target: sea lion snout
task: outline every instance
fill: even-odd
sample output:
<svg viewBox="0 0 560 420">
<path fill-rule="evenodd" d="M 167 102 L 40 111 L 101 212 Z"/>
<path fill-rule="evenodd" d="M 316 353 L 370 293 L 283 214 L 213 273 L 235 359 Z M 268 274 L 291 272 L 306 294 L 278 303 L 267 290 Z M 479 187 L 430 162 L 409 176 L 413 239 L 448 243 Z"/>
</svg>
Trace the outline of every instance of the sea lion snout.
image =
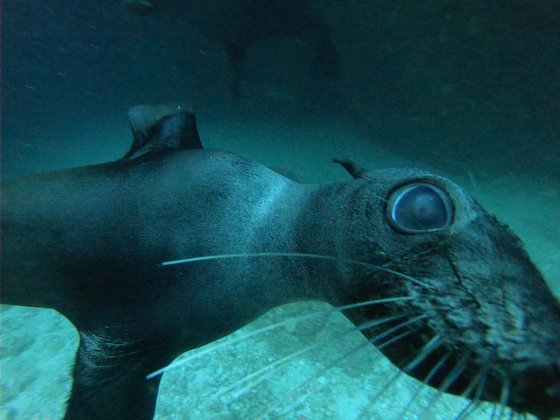
<svg viewBox="0 0 560 420">
<path fill-rule="evenodd" d="M 364 308 L 347 314 L 356 325 L 365 325 L 373 319 L 386 319 L 400 315 L 410 317 L 403 324 L 414 322 L 414 330 L 406 332 L 407 337 L 381 349 L 400 369 L 442 391 L 465 396 L 475 404 L 487 401 L 545 418 L 558 414 L 560 409 L 560 376 L 558 366 L 560 351 L 560 336 L 556 333 L 560 320 L 560 304 L 547 288 L 545 281 L 524 250 L 521 242 L 508 227 L 489 214 L 461 188 L 448 180 L 418 171 L 394 170 L 370 172 L 357 168 L 350 163 L 339 161 L 356 180 L 365 180 L 357 207 L 353 202 L 353 215 L 361 205 L 363 214 L 368 214 L 367 222 L 351 233 L 352 237 L 367 238 L 368 262 L 382 268 L 369 275 L 370 285 L 358 296 L 364 301 L 375 297 L 414 296 L 412 300 L 403 300 L 384 307 Z M 372 342 L 398 326 L 391 324 L 364 333 Z M 364 259 L 363 254 L 356 254 L 349 258 Z"/>
</svg>

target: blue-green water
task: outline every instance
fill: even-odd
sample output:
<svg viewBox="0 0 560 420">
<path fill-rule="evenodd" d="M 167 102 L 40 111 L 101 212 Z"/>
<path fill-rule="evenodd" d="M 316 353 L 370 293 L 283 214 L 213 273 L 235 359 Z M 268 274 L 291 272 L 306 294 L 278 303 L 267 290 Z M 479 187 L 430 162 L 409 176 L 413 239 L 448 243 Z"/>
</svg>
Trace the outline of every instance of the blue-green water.
<svg viewBox="0 0 560 420">
<path fill-rule="evenodd" d="M 323 182 L 345 179 L 347 175 L 330 161 L 334 157 L 353 159 L 366 168 L 421 166 L 456 179 L 519 234 L 556 295 L 560 297 L 560 229 L 557 222 L 560 206 L 560 28 L 560 13 L 555 2 L 424 2 L 422 6 L 392 2 L 316 2 L 315 6 L 328 23 L 341 58 L 340 74 L 329 80 L 309 76 L 309 43 L 292 40 L 263 40 L 249 49 L 240 99 L 232 97 L 229 87 L 230 68 L 221 46 L 197 26 L 197 17 L 171 13 L 145 17 L 127 15 L 120 1 L 102 1 L 81 5 L 68 1 L 3 1 L 2 5 L 2 174 L 3 178 L 117 159 L 126 152 L 131 141 L 125 109 L 135 104 L 183 101 L 194 104 L 204 146 L 225 149 L 288 172 L 302 182 Z M 403 376 L 378 398 L 373 398 L 396 370 L 369 345 L 325 371 L 324 367 L 364 340 L 360 335 L 339 336 L 350 324 L 341 316 L 332 316 L 226 346 L 163 376 L 156 417 L 188 419 L 282 418 L 315 419 L 413 418 L 417 415 L 447 419 L 467 403 L 457 397 L 443 396 L 428 414 L 424 408 L 436 393 L 427 389 L 407 408 L 407 404 L 421 384 Z M 70 324 L 52 311 L 3 307 L 1 328 L 0 415 L 5 419 L 61 418 L 70 384 L 70 369 L 78 337 Z M 265 380 L 236 399 L 236 389 L 223 395 L 216 395 L 245 376 L 325 337 L 333 337 L 321 352 L 311 351 L 274 370 Z M 318 307 L 302 304 L 280 308 L 257 322 L 260 326 Z M 490 418 L 492 407 L 483 407 L 471 418 Z"/>
</svg>

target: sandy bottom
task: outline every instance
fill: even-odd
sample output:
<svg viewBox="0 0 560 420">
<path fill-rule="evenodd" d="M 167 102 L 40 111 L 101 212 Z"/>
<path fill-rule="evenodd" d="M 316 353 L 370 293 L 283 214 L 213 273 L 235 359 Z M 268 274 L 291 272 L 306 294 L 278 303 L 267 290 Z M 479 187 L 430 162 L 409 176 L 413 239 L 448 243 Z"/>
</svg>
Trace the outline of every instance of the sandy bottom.
<svg viewBox="0 0 560 420">
<path fill-rule="evenodd" d="M 404 375 L 396 376 L 399 372 L 358 333 L 346 333 L 352 325 L 339 313 L 291 324 L 266 334 L 219 347 L 164 375 L 158 399 L 156 419 L 242 419 L 263 417 L 293 419 L 392 419 L 411 418 L 449 419 L 468 403 L 459 397 L 441 395 Z M 333 181 L 348 178 L 343 170 L 330 162 L 333 157 L 350 158 L 371 169 L 395 166 L 415 166 L 410 162 L 367 141 L 343 122 L 302 121 L 296 124 L 280 124 L 271 119 L 242 120 L 236 117 L 215 119 L 208 115 L 200 119 L 201 138 L 207 147 L 226 149 L 289 172 L 303 182 Z M 1 419 L 54 419 L 63 417 L 65 401 L 71 386 L 70 374 L 77 343 L 77 333 L 68 321 L 52 310 L 3 306 L 1 314 L 0 383 Z M 477 181 L 477 174 L 451 175 L 519 234 L 556 295 L 560 297 L 560 232 L 557 219 L 560 206 L 560 186 L 549 179 L 514 174 L 498 177 L 490 181 Z M 280 307 L 220 342 L 229 340 L 261 326 L 326 307 L 322 303 L 313 302 Z M 235 384 L 252 373 L 324 339 L 320 352 L 315 348 L 273 369 L 259 383 L 255 377 L 248 383 Z M 486 419 L 492 416 L 492 406 L 483 405 L 470 419 Z M 83 162 L 78 151 L 68 161 Z M 117 138 L 114 143 L 121 145 L 129 139 Z"/>
</svg>

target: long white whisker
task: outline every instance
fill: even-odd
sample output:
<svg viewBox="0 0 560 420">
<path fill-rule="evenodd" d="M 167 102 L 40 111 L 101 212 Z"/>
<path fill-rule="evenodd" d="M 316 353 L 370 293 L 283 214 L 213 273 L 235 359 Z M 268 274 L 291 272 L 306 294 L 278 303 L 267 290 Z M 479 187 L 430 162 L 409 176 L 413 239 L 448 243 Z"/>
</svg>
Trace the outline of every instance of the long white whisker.
<svg viewBox="0 0 560 420">
<path fill-rule="evenodd" d="M 390 331 L 392 333 L 409 325 L 413 322 L 416 322 L 427 317 L 427 315 L 422 315 L 409 320 L 405 321 L 378 335 L 370 339 L 365 343 L 361 343 L 334 360 L 306 381 L 309 382 L 317 378 L 322 374 L 338 364 L 338 362 L 348 357 L 352 354 L 370 344 L 379 341 L 379 339 L 386 337 Z M 294 408 L 302 404 L 315 392 L 316 392 L 327 384 L 320 384 L 320 386 L 311 388 L 293 403 L 283 409 L 280 415 L 285 415 Z M 380 350 L 413 333 L 413 331 L 407 331 L 379 344 L 376 344 L 376 348 Z M 266 412 L 263 416 L 266 417 L 273 409 Z M 362 324 L 362 326 L 367 324 Z"/>
<path fill-rule="evenodd" d="M 371 340 L 367 343 L 363 343 L 357 346 L 336 359 L 327 366 L 313 376 L 315 377 L 319 376 L 333 367 L 340 361 L 368 345 Z M 308 391 L 294 403 L 285 408 L 280 414 L 280 415 L 284 416 L 292 409 L 304 403 L 312 394 L 326 385 L 327 384 L 321 384 L 320 387 L 314 387 Z M 401 334 L 391 338 L 391 339 L 377 346 L 376 346 L 379 350 L 411 334 L 413 331 L 408 331 Z M 378 397 L 374 397 L 375 400 Z"/>
<path fill-rule="evenodd" d="M 498 404 L 499 409 L 497 412 L 497 419 L 501 420 L 504 414 L 504 411 L 506 407 L 507 403 L 509 399 L 509 392 L 510 384 L 509 377 L 505 377 L 502 386 L 500 397 Z"/>
<path fill-rule="evenodd" d="M 464 414 L 463 413 L 461 419 L 465 420 L 469 417 L 481 406 L 482 402 L 480 401 L 475 401 L 477 402 L 471 401 L 470 401 L 469 405 L 466 407 L 467 409 Z"/>
<path fill-rule="evenodd" d="M 483 394 L 486 384 L 488 377 L 488 376 L 490 369 L 490 364 L 486 364 L 484 368 L 484 372 L 481 378 L 480 382 L 477 386 L 476 392 L 473 399 L 475 401 L 481 401 L 481 395 Z"/>
<path fill-rule="evenodd" d="M 442 338 L 440 335 L 436 335 L 425 345 L 417 356 L 408 364 L 402 370 L 409 373 L 417 367 L 421 363 L 436 349 L 440 346 Z"/>
<path fill-rule="evenodd" d="M 380 350 L 390 345 L 391 345 L 397 341 L 401 340 L 401 339 L 410 335 L 415 331 L 409 330 L 390 338 L 390 339 L 380 344 L 376 345 L 376 349 Z"/>
<path fill-rule="evenodd" d="M 250 381 L 254 378 L 261 376 L 257 380 L 250 383 L 237 392 L 238 397 L 244 394 L 257 385 L 268 378 L 275 368 L 316 348 L 317 348 L 323 344 L 328 340 L 322 340 L 304 348 L 272 363 L 246 376 L 242 379 L 231 385 L 219 391 L 216 395 L 216 397 L 221 397 L 234 389 Z"/>
<path fill-rule="evenodd" d="M 430 401 L 425 411 L 422 413 L 421 418 L 427 418 L 427 416 L 435 404 L 447 390 L 459 377 L 466 367 L 468 358 L 470 356 L 470 352 L 465 354 L 464 354 L 455 366 L 443 381 L 438 389 L 437 393 Z"/>
<path fill-rule="evenodd" d="M 391 328 L 385 331 L 374 337 L 369 339 L 370 342 L 378 341 L 407 326 L 414 323 L 427 318 L 430 316 L 423 314 L 406 321 Z M 385 343 L 379 346 L 375 346 L 379 349 L 381 346 L 386 345 Z M 358 328 L 361 330 L 363 328 Z"/>
<path fill-rule="evenodd" d="M 374 270 L 389 273 L 412 282 L 432 291 L 433 287 L 412 277 L 394 270 L 381 266 L 356 260 L 318 254 L 294 252 L 258 252 L 256 253 L 239 253 L 212 255 L 165 261 L 160 264 L 162 266 L 167 266 L 205 261 L 222 259 L 241 258 L 268 257 L 289 257 L 304 258 L 319 259 L 340 262 L 362 266 Z"/>
<path fill-rule="evenodd" d="M 482 368 L 479 372 L 473 379 L 462 394 L 462 396 L 466 398 L 470 398 L 471 393 L 478 387 L 480 383 L 485 377 L 488 373 L 489 365 L 485 364 L 483 370 Z"/>
<path fill-rule="evenodd" d="M 442 393 L 446 391 L 458 378 L 467 366 L 467 360 L 471 353 L 467 353 L 461 358 L 455 367 L 444 380 L 439 390 Z"/>
<path fill-rule="evenodd" d="M 513 408 L 509 407 L 509 414 L 508 416 L 509 420 L 513 420 L 513 419 L 515 415 L 515 410 Z"/>
<path fill-rule="evenodd" d="M 494 420 L 496 416 L 496 411 L 497 413 L 498 406 L 497 404 L 493 404 L 492 409 L 490 416 L 490 420 Z"/>
<path fill-rule="evenodd" d="M 418 355 L 401 370 L 399 370 L 387 381 L 383 385 L 379 391 L 370 399 L 370 403 L 373 403 L 385 393 L 388 388 L 392 386 L 403 373 L 408 372 L 413 369 L 421 363 L 426 357 L 440 346 L 442 337 L 436 334 L 429 342 L 423 346 Z"/>
<path fill-rule="evenodd" d="M 480 405 L 480 397 L 483 391 L 490 368 L 495 356 L 493 355 L 486 359 L 481 370 L 475 376 L 464 391 L 463 390 L 462 397 L 470 399 L 469 403 L 463 408 L 455 418 L 455 420 L 460 420 L 465 419 L 473 413 Z M 471 395 L 474 391 L 472 399 Z"/>
<path fill-rule="evenodd" d="M 517 417 L 522 420 L 527 420 L 529 418 L 529 414 L 525 412 L 521 412 L 523 413 L 517 413 Z"/>
<path fill-rule="evenodd" d="M 490 364 L 493 359 L 493 356 L 485 365 L 480 380 L 476 386 L 476 390 L 474 395 L 471 401 L 463 411 L 466 412 L 459 418 L 466 419 L 481 405 L 481 395 L 483 394 L 486 384 L 490 368 Z"/>
<path fill-rule="evenodd" d="M 455 418 L 454 420 L 463 420 L 465 419 L 472 414 L 473 411 L 477 409 L 481 402 L 479 400 L 475 399 L 471 399 L 467 404 L 458 414 Z M 469 398 L 470 392 L 465 392 L 462 394 L 465 398 Z M 470 387 L 477 379 L 474 379 L 469 386 Z"/>
<path fill-rule="evenodd" d="M 414 300 L 413 296 L 401 296 L 403 297 L 384 298 L 335 307 L 318 311 L 308 314 L 295 317 L 270 325 L 254 330 L 242 336 L 230 339 L 218 344 L 215 344 L 194 354 L 187 356 L 180 360 L 172 363 L 147 375 L 146 378 L 148 380 L 164 373 L 165 371 L 183 366 L 193 360 L 219 349 L 267 332 L 272 331 L 295 322 L 299 322 L 325 315 L 366 306 L 396 302 Z"/>
<path fill-rule="evenodd" d="M 430 371 L 426 376 L 422 382 L 423 386 L 420 386 L 418 390 L 412 397 L 404 407 L 399 417 L 402 418 L 412 403 L 419 397 L 422 392 L 432 379 L 439 370 L 445 363 L 453 353 L 452 351 L 448 351 L 433 367 Z"/>
<path fill-rule="evenodd" d="M 237 393 L 241 395 L 260 383 L 268 377 L 276 367 L 286 363 L 291 360 L 325 344 L 331 341 L 332 337 L 328 337 L 274 362 L 248 375 L 239 381 L 220 391 L 216 396 L 219 397 L 256 377 L 261 376 L 259 379 L 251 383 Z M 365 323 L 357 327 L 353 326 L 339 334 L 338 337 L 343 337 L 351 333 L 375 326 L 381 325 L 410 315 L 410 313 L 405 313 L 403 314 L 395 315 L 379 319 Z M 410 324 L 410 320 L 399 325 L 402 329 L 402 326 Z M 424 319 L 428 315 L 424 315 L 415 318 L 416 322 L 420 317 Z M 361 344 L 357 349 L 361 348 L 365 345 Z M 319 372 L 318 376 L 323 372 Z"/>
</svg>

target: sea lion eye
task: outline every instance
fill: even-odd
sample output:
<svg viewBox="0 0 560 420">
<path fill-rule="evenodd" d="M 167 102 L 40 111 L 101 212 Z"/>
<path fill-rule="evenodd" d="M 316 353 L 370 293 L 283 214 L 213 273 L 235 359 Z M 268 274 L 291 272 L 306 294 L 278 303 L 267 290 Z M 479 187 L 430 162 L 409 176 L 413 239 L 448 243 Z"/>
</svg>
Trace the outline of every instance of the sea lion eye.
<svg viewBox="0 0 560 420">
<path fill-rule="evenodd" d="M 387 208 L 387 215 L 390 225 L 396 230 L 405 233 L 423 233 L 445 230 L 451 223 L 453 210 L 451 200 L 446 192 L 437 186 L 425 183 L 413 183 L 401 187 L 394 191 L 389 198 Z"/>
</svg>

